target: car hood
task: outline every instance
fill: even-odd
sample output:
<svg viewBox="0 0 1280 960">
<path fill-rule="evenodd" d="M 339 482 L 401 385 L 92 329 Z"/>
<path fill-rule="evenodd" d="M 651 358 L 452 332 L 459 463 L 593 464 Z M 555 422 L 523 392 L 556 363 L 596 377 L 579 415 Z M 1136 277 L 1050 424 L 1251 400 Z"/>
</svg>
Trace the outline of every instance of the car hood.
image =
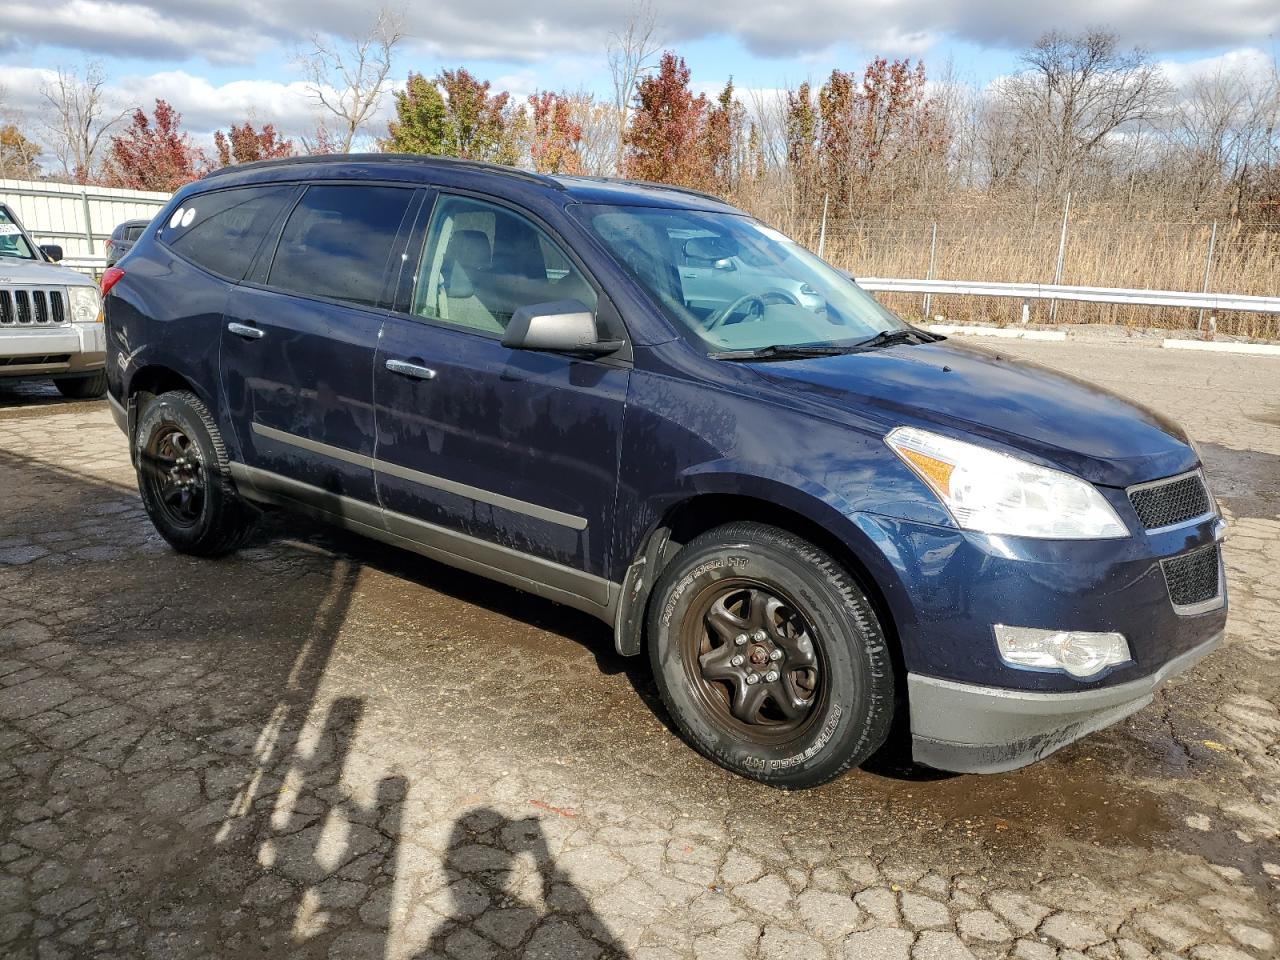
<svg viewBox="0 0 1280 960">
<path fill-rule="evenodd" d="M 0 256 L 0 290 L 6 285 L 32 285 L 97 286 L 92 279 L 67 267 L 43 262 L 23 260 Z"/>
<path fill-rule="evenodd" d="M 768 380 L 819 403 L 882 422 L 889 429 L 898 424 L 937 425 L 953 435 L 959 432 L 1025 453 L 1098 484 L 1121 487 L 1190 470 L 1198 460 L 1185 433 L 1175 422 L 1110 391 L 1036 363 L 1010 359 L 984 348 L 944 341 L 920 345 L 905 345 L 836 356 L 755 365 L 758 373 Z"/>
</svg>

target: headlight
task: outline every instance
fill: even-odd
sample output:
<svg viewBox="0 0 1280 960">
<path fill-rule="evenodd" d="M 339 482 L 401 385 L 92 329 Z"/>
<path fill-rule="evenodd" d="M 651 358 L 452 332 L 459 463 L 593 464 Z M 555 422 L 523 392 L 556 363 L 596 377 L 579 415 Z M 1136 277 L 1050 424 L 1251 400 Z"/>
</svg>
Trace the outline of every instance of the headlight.
<svg viewBox="0 0 1280 960">
<path fill-rule="evenodd" d="M 1101 494 L 1090 484 L 1077 477 L 1040 466 L 975 445 L 915 428 L 896 428 L 885 439 L 889 446 L 938 496 L 960 528 L 990 534 L 1056 539 L 1096 539 L 1128 536 L 1128 530 Z"/>
<path fill-rule="evenodd" d="M 78 323 L 92 323 L 98 321 L 100 306 L 100 297 L 96 288 L 87 286 L 73 286 L 68 288 L 68 294 L 72 321 Z"/>
</svg>

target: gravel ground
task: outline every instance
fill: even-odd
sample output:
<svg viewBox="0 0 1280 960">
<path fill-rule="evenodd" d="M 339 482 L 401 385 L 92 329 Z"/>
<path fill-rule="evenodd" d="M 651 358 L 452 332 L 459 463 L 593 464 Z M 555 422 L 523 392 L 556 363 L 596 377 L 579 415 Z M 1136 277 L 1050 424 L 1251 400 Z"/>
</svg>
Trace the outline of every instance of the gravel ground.
<svg viewBox="0 0 1280 960">
<path fill-rule="evenodd" d="M 699 758 L 672 733 L 643 664 L 614 656 L 608 630 L 583 615 L 369 542 L 276 514 L 237 555 L 215 562 L 177 556 L 154 533 L 140 509 L 123 440 L 102 403 L 66 403 L 45 387 L 0 388 L 0 955 L 7 957 L 424 957 L 847 958 L 851 960 L 1140 960 L 1144 957 L 1257 960 L 1276 956 L 1280 930 L 1280 418 L 1280 359 L 1176 354 L 1135 344 L 1002 343 L 996 348 L 1095 379 L 1180 418 L 1198 438 L 1230 525 L 1227 553 L 1232 609 L 1226 645 L 1133 718 L 1024 771 L 984 778 L 857 771 L 819 790 L 787 795 L 733 777 Z"/>
</svg>

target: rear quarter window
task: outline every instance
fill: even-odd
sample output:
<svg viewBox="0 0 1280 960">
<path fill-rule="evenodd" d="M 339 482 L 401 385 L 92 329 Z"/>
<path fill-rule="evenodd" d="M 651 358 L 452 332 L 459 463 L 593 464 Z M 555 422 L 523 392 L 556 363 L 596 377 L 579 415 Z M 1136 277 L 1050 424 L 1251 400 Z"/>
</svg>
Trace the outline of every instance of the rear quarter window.
<svg viewBox="0 0 1280 960">
<path fill-rule="evenodd" d="M 266 186 L 238 188 L 195 195 L 169 213 L 158 234 L 160 241 L 182 257 L 211 272 L 232 280 L 243 278 L 264 235 L 282 211 L 295 190 L 294 185 L 279 184 Z"/>
</svg>

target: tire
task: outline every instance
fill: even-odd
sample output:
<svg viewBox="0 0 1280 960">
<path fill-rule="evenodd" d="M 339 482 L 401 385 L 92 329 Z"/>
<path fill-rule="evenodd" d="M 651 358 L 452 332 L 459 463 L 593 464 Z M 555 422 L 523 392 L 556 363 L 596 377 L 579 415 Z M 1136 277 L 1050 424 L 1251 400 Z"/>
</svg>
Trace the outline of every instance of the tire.
<svg viewBox="0 0 1280 960">
<path fill-rule="evenodd" d="M 134 442 L 140 494 L 147 513 L 158 532 L 179 552 L 208 557 L 219 556 L 234 550 L 252 528 L 254 512 L 240 497 L 231 478 L 226 450 L 217 426 L 204 402 L 188 391 L 172 391 L 158 396 L 143 409 L 135 429 Z"/>
<path fill-rule="evenodd" d="M 55 379 L 54 383 L 60 393 L 65 397 L 72 399 L 95 399 L 104 396 L 107 390 L 107 379 L 105 370 L 88 375 Z"/>
<path fill-rule="evenodd" d="M 797 789 L 819 786 L 869 758 L 888 738 L 895 708 L 893 665 L 883 630 L 865 595 L 845 569 L 823 551 L 797 536 L 760 523 L 736 522 L 711 530 L 688 543 L 667 566 L 655 587 L 649 607 L 647 635 L 651 662 L 661 695 L 681 734 L 699 752 L 732 772 L 778 788 Z"/>
</svg>

